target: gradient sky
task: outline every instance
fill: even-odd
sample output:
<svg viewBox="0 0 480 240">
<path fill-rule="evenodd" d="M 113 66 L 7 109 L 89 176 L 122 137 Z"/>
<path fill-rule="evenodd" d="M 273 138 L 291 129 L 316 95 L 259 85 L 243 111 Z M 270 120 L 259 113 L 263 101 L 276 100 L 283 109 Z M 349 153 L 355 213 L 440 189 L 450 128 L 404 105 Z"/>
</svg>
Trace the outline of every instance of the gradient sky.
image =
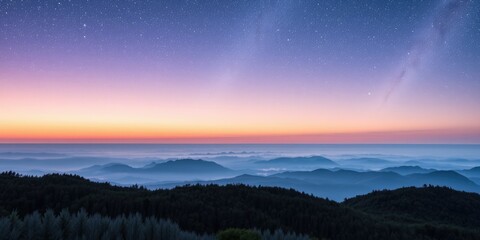
<svg viewBox="0 0 480 240">
<path fill-rule="evenodd" d="M 342 1 L 336 0 L 304 1 L 39 1 L 0 0 L 0 142 L 178 142 L 347 143 L 480 143 L 480 1 L 443 0 L 437 1 L 406 0 Z"/>
</svg>

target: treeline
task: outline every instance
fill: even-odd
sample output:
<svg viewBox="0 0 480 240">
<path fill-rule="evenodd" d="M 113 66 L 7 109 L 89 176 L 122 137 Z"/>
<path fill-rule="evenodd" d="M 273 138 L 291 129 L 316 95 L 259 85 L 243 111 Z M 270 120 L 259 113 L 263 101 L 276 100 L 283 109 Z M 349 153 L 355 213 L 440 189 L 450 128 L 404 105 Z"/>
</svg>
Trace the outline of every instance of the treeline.
<svg viewBox="0 0 480 240">
<path fill-rule="evenodd" d="M 400 188 L 392 191 L 390 190 L 374 191 L 366 195 L 360 196 L 344 201 L 343 204 L 364 212 L 378 216 L 387 219 L 404 222 L 426 222 L 440 224 L 451 225 L 480 230 L 480 195 L 476 193 L 471 193 L 452 190 L 451 188 L 426 185 L 422 188 L 410 187 Z"/>
<path fill-rule="evenodd" d="M 151 217 L 159 219 L 172 219 L 182 230 L 213 236 L 229 228 L 274 230 L 281 229 L 286 232 L 294 232 L 322 239 L 455 239 L 480 239 L 480 229 L 467 224 L 458 226 L 458 221 L 440 221 L 426 217 L 405 221 L 403 217 L 406 213 L 387 206 L 389 202 L 398 199 L 409 199 L 410 211 L 415 211 L 415 201 L 422 201 L 416 198 L 416 192 L 406 192 L 392 198 L 383 198 L 369 202 L 368 195 L 363 197 L 374 210 L 378 204 L 385 211 L 389 211 L 389 218 L 387 219 L 356 204 L 343 204 L 319 198 L 289 189 L 266 187 L 252 187 L 241 185 L 231 185 L 223 186 L 211 185 L 203 186 L 199 185 L 179 187 L 169 190 L 150 191 L 140 187 L 118 187 L 105 183 L 96 183 L 77 176 L 52 174 L 41 177 L 24 177 L 11 172 L 0 174 L 0 216 L 7 216 L 15 210 L 21 218 L 36 211 L 44 212 L 51 208 L 56 215 L 66 208 L 72 214 L 84 209 L 89 214 L 113 218 L 138 214 L 144 219 Z M 433 192 L 429 194 L 419 194 L 418 196 L 448 207 L 456 202 L 444 202 L 446 198 L 436 197 L 435 191 L 425 188 L 417 191 Z M 478 216 L 466 215 L 468 216 L 455 215 L 455 211 L 449 211 L 449 217 L 473 222 Z M 453 194 L 458 194 L 459 200 L 464 193 L 448 190 Z M 479 196 L 473 200 L 480 202 Z"/>
<path fill-rule="evenodd" d="M 43 214 L 36 212 L 25 216 L 22 220 L 14 211 L 8 216 L 0 219 L 0 238 L 7 240 L 24 239 L 49 239 L 53 240 L 68 239 L 102 239 L 106 240 L 115 239 L 140 240 L 149 240 L 157 239 L 174 240 L 178 239 L 187 240 L 210 240 L 215 238 L 209 235 L 199 235 L 190 232 L 182 231 L 177 224 L 164 220 L 160 220 L 154 217 L 143 218 L 141 215 L 137 214 L 125 216 L 124 215 L 113 218 L 101 216 L 98 214 L 88 215 L 84 209 L 74 214 L 70 214 L 67 210 L 63 210 L 56 216 L 52 210 L 48 210 Z"/>
<path fill-rule="evenodd" d="M 90 214 L 98 213 L 103 216 L 114 217 L 138 213 L 144 217 L 154 216 L 160 219 L 170 219 L 185 230 L 200 233 L 216 234 L 220 231 L 230 228 L 275 230 L 282 229 L 287 232 L 294 232 L 322 238 L 335 239 L 351 239 L 352 233 L 364 239 L 375 232 L 383 236 L 397 235 L 398 230 L 390 230 L 390 226 L 383 226 L 374 222 L 370 217 L 357 213 L 353 210 L 341 207 L 338 203 L 281 188 L 261 187 L 252 187 L 241 185 L 220 186 L 216 185 L 203 186 L 199 185 L 179 187 L 169 190 L 160 190 L 152 191 L 139 187 L 119 187 L 104 183 L 95 183 L 78 176 L 53 174 L 39 177 L 20 176 L 12 172 L 0 174 L 0 215 L 7 215 L 16 210 L 21 217 L 36 211 L 43 212 L 50 208 L 56 213 L 66 208 L 72 212 L 76 212 L 83 208 Z"/>
<path fill-rule="evenodd" d="M 115 240 L 119 239 L 132 240 L 212 240 L 217 239 L 222 240 L 226 239 L 231 240 L 237 239 L 248 240 L 309 240 L 307 236 L 299 235 L 291 233 L 285 233 L 281 230 L 277 230 L 273 232 L 267 231 L 236 229 L 229 229 L 219 232 L 217 236 L 205 234 L 201 235 L 194 233 L 181 230 L 178 225 L 168 220 L 164 220 L 153 217 L 144 218 L 140 214 L 124 215 L 113 218 L 102 216 L 98 214 L 88 215 L 84 209 L 71 215 L 68 210 L 63 210 L 56 216 L 52 210 L 48 210 L 43 214 L 36 212 L 27 215 L 23 218 L 19 217 L 17 213 L 13 212 L 8 216 L 0 218 L 0 239 L 5 240 L 35 239 L 56 240 L 73 240 L 84 239 Z"/>
</svg>

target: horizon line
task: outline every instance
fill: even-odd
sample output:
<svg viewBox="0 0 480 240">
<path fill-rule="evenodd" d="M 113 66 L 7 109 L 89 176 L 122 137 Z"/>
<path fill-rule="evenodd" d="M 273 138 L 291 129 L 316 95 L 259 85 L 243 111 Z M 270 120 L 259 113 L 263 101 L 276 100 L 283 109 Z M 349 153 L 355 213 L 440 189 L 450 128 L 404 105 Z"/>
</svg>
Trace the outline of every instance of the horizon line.
<svg viewBox="0 0 480 240">
<path fill-rule="evenodd" d="M 401 142 L 397 143 L 348 143 L 350 142 L 342 143 L 303 143 L 287 142 L 283 143 L 267 142 L 261 142 L 257 143 L 253 142 L 226 143 L 217 142 L 207 143 L 200 143 L 191 142 L 179 143 L 157 142 L 0 142 L 0 145 L 62 145 L 60 144 L 69 145 L 130 145 L 480 145 L 480 142 L 452 143 L 436 143 L 432 142 L 418 143 L 405 143 Z"/>
</svg>

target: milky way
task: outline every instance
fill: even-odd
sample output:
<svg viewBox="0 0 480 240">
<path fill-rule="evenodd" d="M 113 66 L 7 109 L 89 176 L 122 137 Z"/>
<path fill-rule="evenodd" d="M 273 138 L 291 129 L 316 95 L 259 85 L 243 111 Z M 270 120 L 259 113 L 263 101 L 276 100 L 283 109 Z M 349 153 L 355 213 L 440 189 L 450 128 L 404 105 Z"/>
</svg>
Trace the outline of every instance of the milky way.
<svg viewBox="0 0 480 240">
<path fill-rule="evenodd" d="M 427 61 L 428 55 L 434 51 L 441 51 L 441 44 L 445 41 L 452 29 L 459 20 L 462 13 L 469 1 L 465 0 L 449 0 L 445 1 L 442 1 L 435 11 L 427 29 L 422 32 L 423 35 L 416 41 L 407 52 L 407 57 L 400 70 L 393 80 L 392 85 L 387 92 L 384 98 L 384 102 L 387 102 L 390 97 L 394 92 L 412 72 L 422 67 L 424 61 Z"/>
<path fill-rule="evenodd" d="M 144 0 L 140 1 L 44 0 L 40 1 L 0 0 L 0 142 L 23 141 L 27 142 L 64 140 L 79 141 L 86 139 L 130 139 L 159 141 L 167 139 L 234 139 L 244 142 L 283 140 L 290 142 L 315 142 L 319 141 L 364 142 L 380 133 L 395 142 L 419 139 L 418 135 L 427 136 L 420 141 L 435 140 L 438 135 L 446 136 L 438 141 L 449 141 L 455 133 L 459 142 L 471 141 L 473 135 L 480 140 L 480 26 L 480 1 L 442 0 L 373 0 L 351 1 L 327 0 L 295 1 L 258 1 Z"/>
</svg>

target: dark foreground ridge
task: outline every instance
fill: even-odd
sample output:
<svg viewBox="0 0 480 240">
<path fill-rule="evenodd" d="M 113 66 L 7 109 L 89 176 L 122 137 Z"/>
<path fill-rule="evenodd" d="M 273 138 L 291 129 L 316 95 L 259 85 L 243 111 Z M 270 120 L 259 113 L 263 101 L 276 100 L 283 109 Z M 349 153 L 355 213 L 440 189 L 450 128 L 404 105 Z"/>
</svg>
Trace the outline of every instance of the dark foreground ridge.
<svg viewBox="0 0 480 240">
<path fill-rule="evenodd" d="M 453 225 L 475 229 L 480 227 L 480 194 L 455 191 L 449 188 L 428 186 L 423 188 L 408 187 L 390 191 L 386 190 L 380 191 L 375 191 L 369 194 L 346 200 L 343 204 L 370 214 L 381 216 L 387 219 L 405 222 L 416 222 L 421 223 L 426 222 L 438 224 Z"/>
<path fill-rule="evenodd" d="M 138 186 L 128 187 L 119 187 L 104 183 L 96 183 L 77 176 L 56 174 L 39 177 L 23 177 L 11 172 L 0 174 L 0 216 L 8 216 L 15 210 L 21 218 L 36 211 L 43 213 L 50 208 L 56 214 L 67 208 L 72 214 L 84 209 L 89 213 L 112 218 L 138 213 L 142 218 L 153 217 L 160 219 L 169 219 L 178 224 L 181 229 L 199 234 L 215 234 L 228 228 L 282 230 L 286 232 L 293 232 L 310 235 L 319 239 L 480 239 L 479 224 L 480 195 L 456 191 L 440 187 L 404 188 L 392 191 L 380 191 L 350 199 L 342 204 L 286 189 L 269 187 L 252 187 L 241 185 L 232 185 L 222 186 L 212 185 L 202 186 L 198 185 L 179 187 L 169 190 L 150 191 Z"/>
</svg>

